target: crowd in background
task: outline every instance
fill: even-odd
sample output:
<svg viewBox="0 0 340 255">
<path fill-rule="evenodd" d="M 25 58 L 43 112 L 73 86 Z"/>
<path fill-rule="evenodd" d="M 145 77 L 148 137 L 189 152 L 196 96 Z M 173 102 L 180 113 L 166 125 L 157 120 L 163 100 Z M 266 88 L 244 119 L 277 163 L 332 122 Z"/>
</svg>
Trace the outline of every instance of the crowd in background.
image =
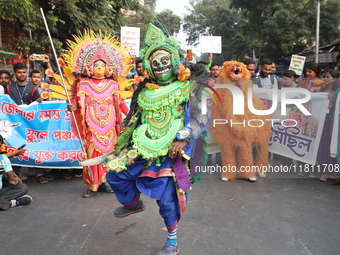
<svg viewBox="0 0 340 255">
<path fill-rule="evenodd" d="M 329 149 L 331 139 L 332 117 L 334 114 L 334 103 L 340 91 L 340 53 L 336 60 L 336 67 L 332 69 L 321 70 L 318 64 L 314 62 L 307 62 L 304 68 L 304 72 L 300 77 L 292 70 L 284 71 L 281 76 L 276 75 L 276 66 L 274 62 L 265 58 L 257 68 L 256 62 L 251 59 L 246 59 L 244 62 L 250 74 L 254 86 L 270 89 L 288 87 L 295 88 L 299 87 L 307 89 L 312 92 L 327 92 L 329 99 L 329 112 L 326 117 L 321 139 L 317 163 L 334 164 L 340 163 L 339 159 L 331 158 Z M 13 66 L 13 72 L 11 73 L 6 70 L 0 70 L 0 94 L 8 94 L 17 105 L 29 104 L 36 101 L 40 104 L 43 100 L 40 94 L 43 91 L 41 87 L 41 83 L 55 83 L 56 81 L 46 76 L 44 79 L 43 70 L 52 69 L 49 58 L 46 54 L 39 66 L 39 70 L 35 69 L 36 65 L 35 54 L 33 54 L 26 59 L 26 64 L 18 63 Z M 28 204 L 32 201 L 31 197 L 27 195 L 27 187 L 21 181 L 28 178 L 20 172 L 20 167 L 15 166 L 11 167 L 10 162 L 6 159 L 0 158 L 1 162 L 4 163 L 0 167 L 0 175 L 3 180 L 0 184 L 4 184 L 0 190 L 0 209 L 5 210 L 11 207 Z M 65 179 L 70 179 L 73 177 L 81 177 L 81 170 L 77 169 L 68 171 L 62 170 L 53 170 L 32 167 L 28 169 L 32 175 L 37 177 L 39 182 L 43 184 L 55 179 L 58 173 Z M 212 62 L 214 61 L 211 53 L 208 58 L 208 63 L 200 61 L 208 70 L 211 73 L 212 79 L 217 79 L 219 75 L 220 64 Z M 141 59 L 136 58 L 134 68 L 127 78 L 132 79 L 136 76 L 143 76 Z M 18 148 L 11 155 L 2 147 L 1 155 L 7 155 L 8 157 L 20 155 L 24 152 L 24 148 Z M 328 178 L 335 177 L 325 171 L 320 177 L 320 181 L 327 181 Z M 283 165 L 291 164 L 292 160 L 282 156 L 279 159 Z M 8 193 L 8 187 L 12 185 L 16 186 L 16 192 Z M 337 180 L 332 184 L 340 185 L 340 179 L 334 178 Z M 0 144 L 5 143 L 0 136 Z M 138 84 L 134 84 L 135 90 Z M 298 173 L 302 175 L 305 173 Z M 309 177 L 316 177 L 312 175 Z"/>
</svg>

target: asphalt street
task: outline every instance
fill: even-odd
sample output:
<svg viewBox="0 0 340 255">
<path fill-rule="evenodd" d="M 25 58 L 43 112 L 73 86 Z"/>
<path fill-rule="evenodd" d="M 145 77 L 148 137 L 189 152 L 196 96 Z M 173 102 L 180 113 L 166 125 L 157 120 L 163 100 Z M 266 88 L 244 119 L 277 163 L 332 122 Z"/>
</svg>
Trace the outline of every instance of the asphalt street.
<svg viewBox="0 0 340 255">
<path fill-rule="evenodd" d="M 340 186 L 331 185 L 332 181 L 322 182 L 315 178 L 299 177 L 294 173 L 271 174 L 253 183 L 239 179 L 227 182 L 220 181 L 218 172 L 205 175 L 201 181 L 195 184 L 189 198 L 187 210 L 180 222 L 178 230 L 178 238 L 181 255 L 321 255 L 333 255 L 340 254 L 340 243 L 339 236 Z M 162 220 L 158 213 L 158 207 L 155 201 L 143 196 L 147 209 L 143 212 L 120 219 L 113 217 L 113 210 L 120 205 L 113 194 L 99 193 L 90 198 L 82 198 L 81 194 L 85 191 L 86 187 L 81 178 L 66 180 L 59 178 L 46 184 L 39 184 L 34 176 L 24 182 L 29 186 L 29 193 L 33 198 L 33 202 L 27 206 L 23 206 L 0 212 L 0 246 L 2 255 L 30 255 L 47 254 L 94 255 L 98 254 L 129 255 L 137 254 L 142 255 L 156 254 L 163 246 L 167 233 Z"/>
</svg>

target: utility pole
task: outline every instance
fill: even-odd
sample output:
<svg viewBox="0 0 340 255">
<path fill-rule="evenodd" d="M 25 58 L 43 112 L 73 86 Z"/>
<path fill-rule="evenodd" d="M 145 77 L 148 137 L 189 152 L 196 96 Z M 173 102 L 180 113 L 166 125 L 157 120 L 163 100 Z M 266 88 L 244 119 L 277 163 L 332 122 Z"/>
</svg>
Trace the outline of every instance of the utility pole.
<svg viewBox="0 0 340 255">
<path fill-rule="evenodd" d="M 320 22 L 320 4 L 321 0 L 316 0 L 317 2 L 317 11 L 316 28 L 316 43 L 315 58 L 315 62 L 318 63 L 319 63 L 319 38 Z"/>
</svg>

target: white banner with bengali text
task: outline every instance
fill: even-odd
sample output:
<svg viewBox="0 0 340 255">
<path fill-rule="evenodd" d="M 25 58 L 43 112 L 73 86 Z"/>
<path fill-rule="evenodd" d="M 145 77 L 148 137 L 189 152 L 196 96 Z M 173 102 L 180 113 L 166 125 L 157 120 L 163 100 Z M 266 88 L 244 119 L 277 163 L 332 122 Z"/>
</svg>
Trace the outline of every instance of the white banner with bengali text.
<svg viewBox="0 0 340 255">
<path fill-rule="evenodd" d="M 278 104 L 275 111 L 271 117 L 272 128 L 273 134 L 269 141 L 269 151 L 276 154 L 280 155 L 306 163 L 314 165 L 316 163 L 319 146 L 326 114 L 328 113 L 328 106 L 329 104 L 328 93 L 311 93 L 311 99 L 306 103 L 301 104 L 312 114 L 309 116 L 303 114 L 299 108 L 294 104 L 286 104 L 286 115 L 282 115 L 281 110 L 281 92 L 279 89 L 278 94 Z M 268 109 L 272 106 L 272 91 L 259 88 L 254 89 L 257 94 L 265 104 Z M 295 93 L 288 93 L 286 97 L 289 99 L 305 98 L 305 94 Z"/>
<path fill-rule="evenodd" d="M 281 91 L 277 90 L 277 105 L 269 120 L 273 133 L 269 141 L 269 151 L 276 154 L 280 155 L 306 163 L 314 165 L 316 163 L 319 146 L 326 114 L 328 113 L 328 106 L 329 104 L 328 93 L 319 92 L 317 93 L 311 93 L 311 99 L 307 102 L 302 104 L 311 114 L 310 116 L 303 114 L 295 104 L 286 104 L 286 115 L 282 115 L 281 110 Z M 269 110 L 273 104 L 273 93 L 275 90 L 259 88 L 254 87 L 254 91 L 261 99 Z M 207 151 L 209 155 L 220 151 L 219 147 L 213 140 L 212 136 L 210 134 L 207 138 L 208 146 Z M 305 97 L 305 94 L 293 92 L 295 93 L 287 93 L 286 98 L 291 99 L 300 99 Z M 208 106 L 212 103 L 211 99 L 208 99 Z M 257 128 L 248 126 L 245 128 Z"/>
</svg>

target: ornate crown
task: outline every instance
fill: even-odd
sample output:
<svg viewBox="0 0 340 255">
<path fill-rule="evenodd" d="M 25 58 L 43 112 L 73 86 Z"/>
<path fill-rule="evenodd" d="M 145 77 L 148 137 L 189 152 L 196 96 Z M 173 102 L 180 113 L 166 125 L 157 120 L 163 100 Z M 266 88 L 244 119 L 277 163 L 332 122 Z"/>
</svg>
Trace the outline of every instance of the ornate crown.
<svg viewBox="0 0 340 255">
<path fill-rule="evenodd" d="M 115 36 L 107 32 L 103 33 L 100 28 L 98 33 L 96 33 L 91 29 L 85 28 L 83 34 L 77 35 L 73 35 L 75 41 L 67 40 L 68 47 L 66 51 L 62 56 L 65 62 L 75 73 L 80 74 L 91 75 L 91 70 L 95 61 L 102 60 L 107 64 L 108 68 L 106 75 L 111 76 L 126 76 L 132 67 L 132 55 L 126 47 L 122 47 L 120 43 Z"/>
</svg>

